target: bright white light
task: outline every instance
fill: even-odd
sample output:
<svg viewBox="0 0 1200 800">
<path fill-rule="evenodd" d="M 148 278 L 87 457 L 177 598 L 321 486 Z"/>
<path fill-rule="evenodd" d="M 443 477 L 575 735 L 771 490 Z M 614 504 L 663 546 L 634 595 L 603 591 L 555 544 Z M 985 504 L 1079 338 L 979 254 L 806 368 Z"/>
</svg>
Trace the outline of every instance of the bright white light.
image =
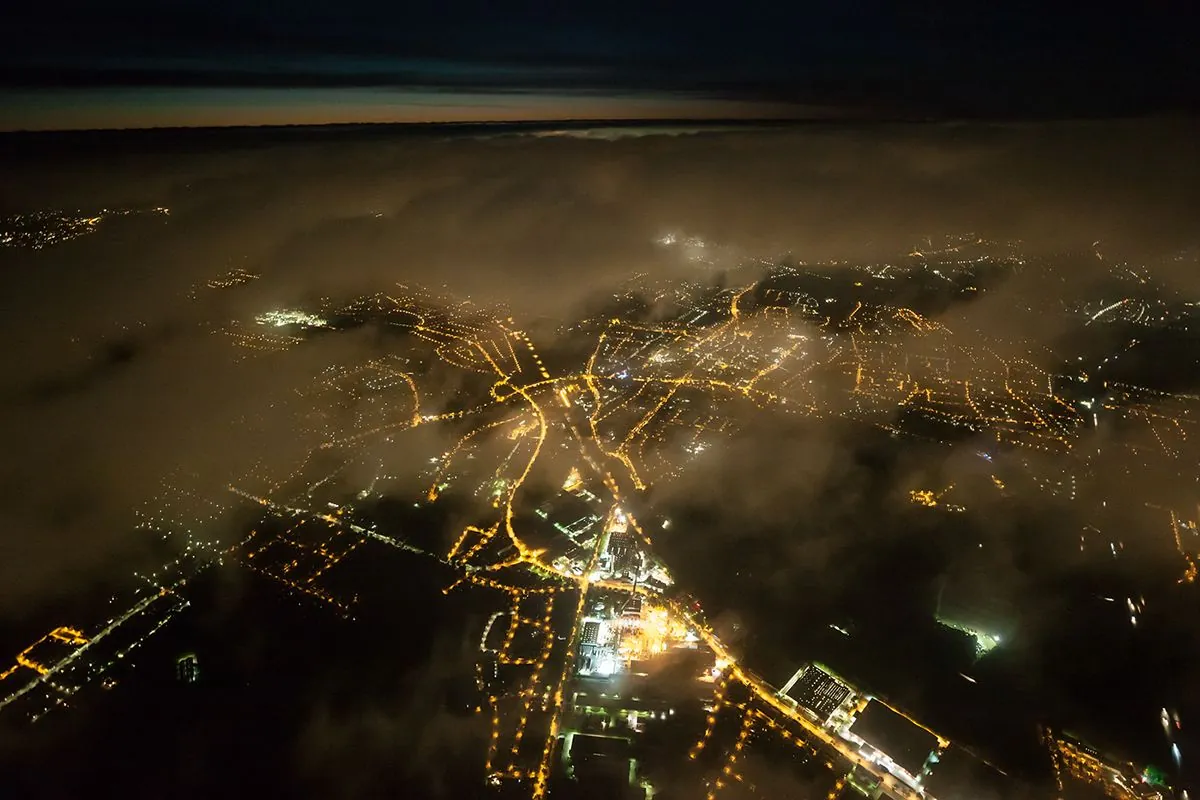
<svg viewBox="0 0 1200 800">
<path fill-rule="evenodd" d="M 258 324 L 279 327 L 298 325 L 302 327 L 328 327 L 327 321 L 319 317 L 297 310 L 269 311 L 254 318 Z"/>
</svg>

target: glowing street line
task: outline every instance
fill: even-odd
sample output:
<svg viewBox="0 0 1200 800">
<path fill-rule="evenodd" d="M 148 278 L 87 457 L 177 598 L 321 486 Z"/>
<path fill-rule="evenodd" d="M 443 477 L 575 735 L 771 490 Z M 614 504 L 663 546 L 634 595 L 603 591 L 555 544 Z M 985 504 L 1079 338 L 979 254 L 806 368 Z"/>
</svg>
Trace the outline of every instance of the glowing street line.
<svg viewBox="0 0 1200 800">
<path fill-rule="evenodd" d="M 1097 319 L 1108 312 L 1130 301 L 1126 298 L 1103 308 L 1089 319 L 1085 326 L 1089 325 Z"/>
</svg>

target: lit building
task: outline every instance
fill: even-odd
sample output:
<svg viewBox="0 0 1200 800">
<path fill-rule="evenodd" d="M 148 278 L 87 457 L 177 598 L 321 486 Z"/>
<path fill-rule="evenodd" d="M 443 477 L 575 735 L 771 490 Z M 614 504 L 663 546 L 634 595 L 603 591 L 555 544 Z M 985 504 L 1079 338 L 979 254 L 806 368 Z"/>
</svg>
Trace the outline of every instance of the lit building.
<svg viewBox="0 0 1200 800">
<path fill-rule="evenodd" d="M 641 554 L 637 546 L 636 540 L 633 534 L 627 530 L 618 530 L 610 533 L 606 551 L 610 573 L 617 575 L 628 574 L 641 569 Z"/>
<path fill-rule="evenodd" d="M 188 684 L 196 683 L 199 678 L 199 669 L 197 656 L 193 653 L 187 653 L 176 659 L 176 677 L 180 682 Z"/>
<path fill-rule="evenodd" d="M 845 683 L 818 664 L 811 664 L 804 668 L 797 680 L 788 688 L 787 695 L 814 714 L 822 724 L 827 723 L 830 718 L 853 694 L 853 690 Z"/>
<path fill-rule="evenodd" d="M 588 788 L 591 795 L 624 800 L 628 798 L 644 798 L 646 793 L 637 787 L 637 762 L 633 759 L 631 742 L 625 736 L 603 735 L 571 732 L 565 736 L 562 751 L 564 755 L 569 776 Z"/>
<path fill-rule="evenodd" d="M 847 739 L 860 745 L 860 751 L 891 774 L 912 786 L 919 786 L 928 765 L 933 762 L 938 751 L 948 744 L 934 733 L 876 699 L 872 699 L 856 718 L 851 727 L 842 734 Z"/>
<path fill-rule="evenodd" d="M 1117 800 L 1163 800 L 1166 796 L 1161 788 L 1149 779 L 1149 771 L 1140 772 L 1133 763 L 1120 763 L 1103 755 L 1096 749 L 1079 739 L 1064 733 L 1061 737 L 1048 738 L 1059 782 L 1068 797 L 1081 796 L 1081 790 L 1091 789 L 1095 793 Z"/>
</svg>

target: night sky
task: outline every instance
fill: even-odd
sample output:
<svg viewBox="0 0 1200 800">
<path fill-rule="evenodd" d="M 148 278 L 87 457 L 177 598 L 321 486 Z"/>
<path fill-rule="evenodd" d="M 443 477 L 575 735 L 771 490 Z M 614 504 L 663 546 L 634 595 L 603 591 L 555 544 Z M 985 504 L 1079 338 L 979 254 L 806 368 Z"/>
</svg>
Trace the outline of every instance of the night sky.
<svg viewBox="0 0 1200 800">
<path fill-rule="evenodd" d="M 1116 13 L 1065 4 L 915 2 L 675 3 L 387 3 L 370 0 L 276 4 L 216 0 L 23 3 L 5 12 L 5 44 L 0 55 L 0 130 L 363 122 L 413 122 L 663 118 L 991 117 L 1102 116 L 1172 112 L 1194 107 L 1200 81 L 1191 44 L 1198 18 L 1195 4 L 1180 2 L 1126 4 Z"/>
</svg>

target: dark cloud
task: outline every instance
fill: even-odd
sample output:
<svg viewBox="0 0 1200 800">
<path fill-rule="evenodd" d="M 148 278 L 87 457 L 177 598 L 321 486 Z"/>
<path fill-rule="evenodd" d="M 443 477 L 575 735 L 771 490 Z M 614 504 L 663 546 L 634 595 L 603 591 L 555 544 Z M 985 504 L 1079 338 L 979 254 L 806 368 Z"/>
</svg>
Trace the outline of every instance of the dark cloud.
<svg viewBox="0 0 1200 800">
<path fill-rule="evenodd" d="M 303 728 L 296 737 L 296 770 L 320 796 L 343 798 L 368 798 L 390 790 L 424 798 L 449 798 L 475 795 L 482 780 L 481 770 L 466 766 L 475 763 L 489 736 L 488 717 L 468 711 L 454 712 L 447 709 L 447 687 L 453 679 L 473 679 L 476 656 L 475 642 L 462 640 L 452 634 L 435 637 L 429 652 L 415 667 L 395 677 L 394 686 L 381 697 L 364 698 L 361 705 L 346 702 L 346 698 L 334 695 L 317 698 Z M 380 763 L 390 763 L 393 769 L 380 771 Z"/>
<path fill-rule="evenodd" d="M 169 10 L 134 0 L 100 8 L 75 2 L 53 12 L 33 4 L 16 9 L 9 22 L 16 34 L 0 63 L 0 82 L 12 86 L 51 88 L 67 86 L 388 87 L 455 92 L 583 92 L 607 95 L 697 93 L 704 97 L 835 106 L 885 112 L 960 114 L 1143 112 L 1193 104 L 1197 79 L 1184 32 L 1194 26 L 1194 8 L 1170 3 L 1127 9 L 1120 14 L 1079 14 L 1069 8 L 988 8 L 973 2 L 949 8 L 926 3 L 900 9 L 876 1 L 847 9 L 836 4 L 702 3 L 682 12 L 668 6 L 616 3 L 547 10 L 539 4 L 418 4 L 401 8 L 371 1 L 342 4 L 315 3 L 282 16 L 268 9 L 228 3 L 174 4 Z"/>
</svg>

